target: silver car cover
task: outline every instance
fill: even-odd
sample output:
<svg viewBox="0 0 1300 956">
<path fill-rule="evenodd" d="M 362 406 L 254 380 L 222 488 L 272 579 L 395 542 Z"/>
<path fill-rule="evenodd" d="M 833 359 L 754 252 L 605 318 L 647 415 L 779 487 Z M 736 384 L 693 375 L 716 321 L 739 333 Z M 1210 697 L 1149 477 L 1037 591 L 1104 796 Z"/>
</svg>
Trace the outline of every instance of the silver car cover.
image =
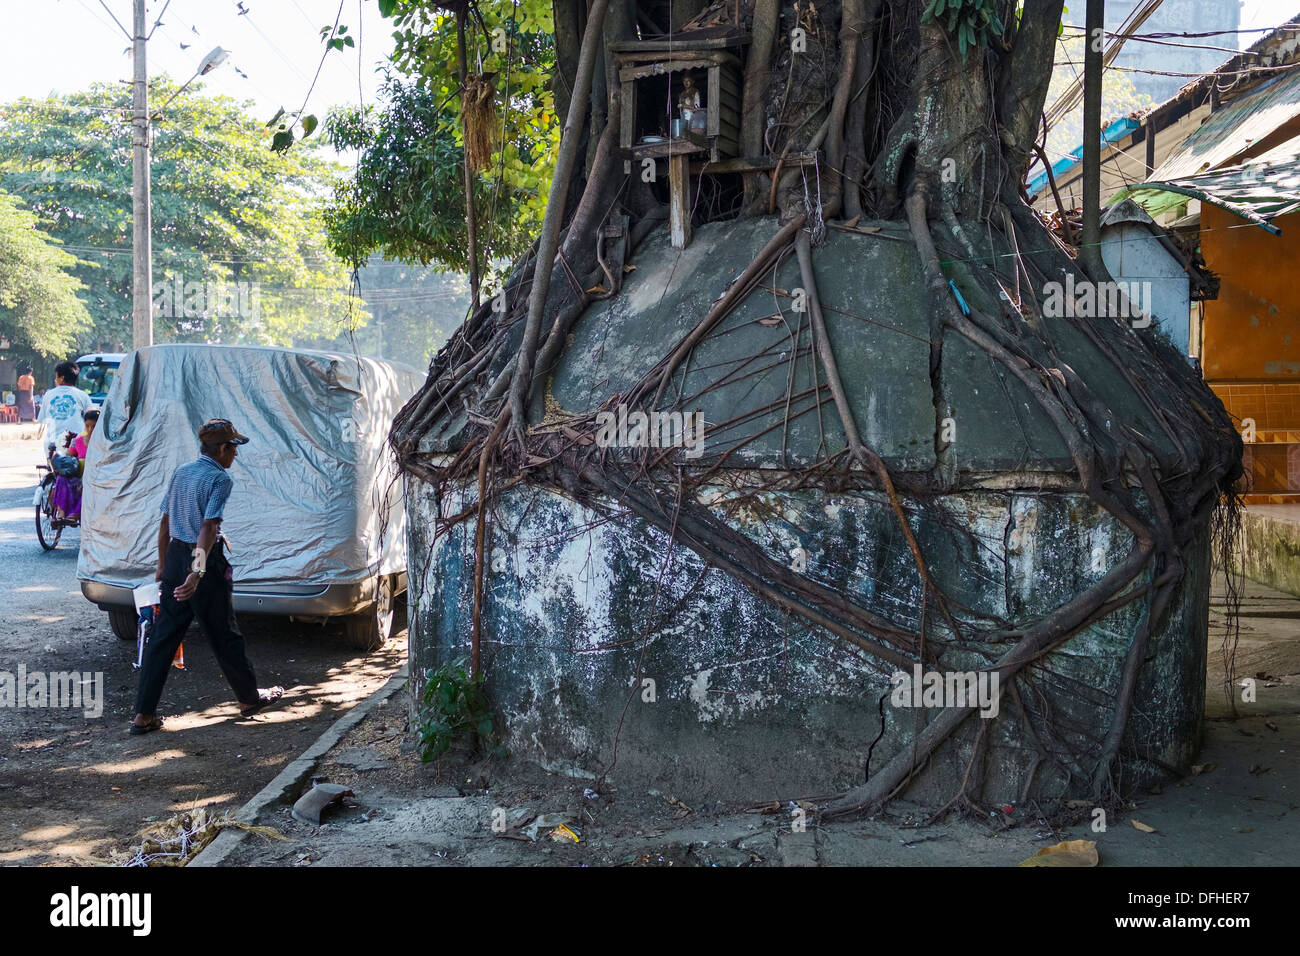
<svg viewBox="0 0 1300 956">
<path fill-rule="evenodd" d="M 405 522 L 401 480 L 386 442 L 393 416 L 422 383 L 422 373 L 393 363 L 328 353 L 264 347 L 171 344 L 148 347 L 129 354 L 119 367 L 88 450 L 85 472 L 78 579 L 129 587 L 154 580 L 161 506 L 175 468 L 198 457 L 197 427 L 210 418 L 227 418 L 249 439 L 232 466 L 233 489 L 225 508 L 222 529 L 229 541 L 236 583 L 345 584 L 405 569 Z"/>
</svg>

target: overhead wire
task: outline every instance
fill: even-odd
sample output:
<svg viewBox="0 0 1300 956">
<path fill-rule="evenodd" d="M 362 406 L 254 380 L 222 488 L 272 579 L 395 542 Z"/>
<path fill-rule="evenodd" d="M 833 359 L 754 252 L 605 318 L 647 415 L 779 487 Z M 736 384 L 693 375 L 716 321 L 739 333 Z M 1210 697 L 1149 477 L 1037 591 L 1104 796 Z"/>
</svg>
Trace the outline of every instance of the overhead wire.
<svg viewBox="0 0 1300 956">
<path fill-rule="evenodd" d="M 111 9 L 104 0 L 99 0 L 100 5 L 109 15 L 127 39 L 134 42 L 135 38 L 132 32 L 127 30 L 118 19 Z"/>
<path fill-rule="evenodd" d="M 282 50 L 253 20 L 251 14 L 245 12 L 237 15 L 237 19 L 247 20 L 249 27 L 255 31 L 263 41 L 275 54 L 281 60 L 296 74 L 305 81 L 307 77 L 299 68 Z M 232 0 L 238 8 L 241 4 L 236 0 Z"/>
<path fill-rule="evenodd" d="M 166 13 L 169 6 L 170 6 L 171 0 L 165 0 L 163 8 L 156 19 L 153 26 L 145 37 L 146 41 L 152 38 L 154 32 L 162 23 L 162 18 Z"/>
<path fill-rule="evenodd" d="M 111 32 L 114 31 L 113 25 L 103 19 L 103 17 L 91 8 L 85 0 L 76 0 L 87 13 L 91 15 L 94 19 Z M 132 39 L 129 33 L 125 35 L 128 40 Z"/>
</svg>

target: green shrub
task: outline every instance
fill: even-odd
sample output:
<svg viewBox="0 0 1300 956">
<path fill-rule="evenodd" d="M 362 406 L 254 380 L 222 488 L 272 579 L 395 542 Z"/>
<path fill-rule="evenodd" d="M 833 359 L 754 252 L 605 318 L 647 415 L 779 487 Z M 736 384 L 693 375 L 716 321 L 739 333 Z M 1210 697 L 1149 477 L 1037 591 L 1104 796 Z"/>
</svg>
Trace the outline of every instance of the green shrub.
<svg viewBox="0 0 1300 956">
<path fill-rule="evenodd" d="M 496 716 L 491 708 L 481 682 L 472 678 L 467 669 L 467 659 L 463 657 L 427 671 L 420 728 L 422 759 L 426 762 L 433 760 L 450 750 L 458 741 L 468 738 L 491 756 L 508 756 L 495 729 Z"/>
</svg>

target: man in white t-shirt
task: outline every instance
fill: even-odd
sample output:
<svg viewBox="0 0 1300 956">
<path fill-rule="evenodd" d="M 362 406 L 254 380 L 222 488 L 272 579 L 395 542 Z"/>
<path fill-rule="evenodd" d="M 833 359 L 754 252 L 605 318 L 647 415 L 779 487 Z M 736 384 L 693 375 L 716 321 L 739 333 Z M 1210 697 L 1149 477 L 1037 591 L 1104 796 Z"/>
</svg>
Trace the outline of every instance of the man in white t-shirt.
<svg viewBox="0 0 1300 956">
<path fill-rule="evenodd" d="M 62 446 L 68 433 L 79 434 L 84 426 L 83 414 L 94 404 L 88 394 L 75 386 L 79 372 L 78 366 L 72 362 L 65 361 L 56 366 L 56 386 L 46 391 L 42 399 L 38 422 L 45 425 L 44 439 L 46 448 Z"/>
</svg>

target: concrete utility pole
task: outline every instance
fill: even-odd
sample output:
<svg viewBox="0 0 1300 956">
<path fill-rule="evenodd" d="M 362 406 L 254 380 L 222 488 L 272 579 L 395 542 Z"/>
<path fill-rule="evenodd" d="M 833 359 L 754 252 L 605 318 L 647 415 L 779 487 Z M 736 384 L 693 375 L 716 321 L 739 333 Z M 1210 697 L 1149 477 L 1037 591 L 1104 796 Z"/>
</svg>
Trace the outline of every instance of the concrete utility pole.
<svg viewBox="0 0 1300 956">
<path fill-rule="evenodd" d="M 1100 177 L 1102 88 L 1104 37 L 1104 0 L 1087 0 L 1085 16 L 1086 44 L 1084 62 L 1083 168 L 1082 187 L 1083 214 L 1080 256 L 1090 275 L 1097 281 L 1102 277 L 1100 247 Z"/>
<path fill-rule="evenodd" d="M 133 132 L 133 350 L 153 345 L 151 221 L 148 95 L 146 55 L 146 0 L 133 0 Z"/>
</svg>

